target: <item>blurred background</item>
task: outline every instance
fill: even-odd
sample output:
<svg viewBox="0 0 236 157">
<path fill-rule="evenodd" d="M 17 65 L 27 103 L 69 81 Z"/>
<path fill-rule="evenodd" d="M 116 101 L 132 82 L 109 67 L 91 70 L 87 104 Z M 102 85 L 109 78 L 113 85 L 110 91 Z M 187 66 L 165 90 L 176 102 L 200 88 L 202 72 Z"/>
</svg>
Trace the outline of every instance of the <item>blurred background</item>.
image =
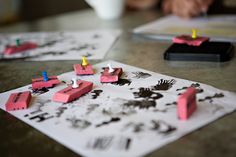
<svg viewBox="0 0 236 157">
<path fill-rule="evenodd" d="M 83 0 L 0 0 L 0 25 L 5 25 L 21 21 L 30 21 L 45 17 L 63 13 L 68 12 L 75 11 L 88 8 L 89 7 L 85 1 Z"/>
<path fill-rule="evenodd" d="M 83 0 L 0 0 L 0 26 L 10 24 L 21 21 L 31 21 L 48 16 L 65 13 L 65 12 L 69 12 L 76 11 L 84 9 L 89 8 L 88 4 Z M 236 1 L 234 0 L 222 0 L 226 6 L 227 6 L 231 7 L 236 5 Z"/>
</svg>

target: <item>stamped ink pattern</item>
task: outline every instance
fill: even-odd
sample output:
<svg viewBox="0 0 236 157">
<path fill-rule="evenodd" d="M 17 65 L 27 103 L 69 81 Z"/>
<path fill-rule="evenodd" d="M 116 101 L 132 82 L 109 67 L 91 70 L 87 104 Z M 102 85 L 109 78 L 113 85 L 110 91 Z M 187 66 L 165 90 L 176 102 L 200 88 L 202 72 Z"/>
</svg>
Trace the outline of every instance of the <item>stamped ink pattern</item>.
<svg viewBox="0 0 236 157">
<path fill-rule="evenodd" d="M 140 79 L 145 79 L 152 76 L 151 74 L 139 71 L 135 72 L 132 72 L 132 74 L 136 75 L 134 76 L 133 77 L 133 78 Z"/>
<path fill-rule="evenodd" d="M 164 91 L 169 89 L 177 82 L 173 79 L 170 80 L 160 79 L 156 85 L 151 88 L 154 90 L 164 90 Z"/>
<path fill-rule="evenodd" d="M 169 143 L 174 139 L 178 139 L 187 134 L 226 114 L 236 110 L 236 94 L 214 88 L 214 87 L 186 80 L 184 80 L 148 71 L 113 61 L 107 61 L 92 66 L 97 72 L 93 75 L 78 77 L 81 79 L 93 82 L 93 89 L 85 95 L 69 103 L 54 102 L 52 99 L 54 93 L 68 86 L 68 82 L 75 77 L 75 72 L 70 72 L 57 76 L 63 83 L 53 88 L 45 89 L 41 91 L 33 91 L 29 89 L 30 85 L 0 94 L 0 109 L 6 110 L 5 105 L 8 97 L 13 93 L 27 91 L 32 92 L 32 99 L 27 109 L 9 112 L 14 116 L 40 131 L 55 140 L 82 156 L 94 157 L 135 157 L 142 156 Z M 52 48 L 59 44 L 69 40 L 68 44 L 74 44 L 74 46 L 67 48 L 73 53 L 81 53 L 85 54 L 88 52 L 94 55 L 93 49 L 100 49 L 100 44 L 96 42 L 87 42 L 76 44 L 77 42 L 72 35 L 63 32 L 49 38 L 45 38 L 45 43 L 40 43 L 46 48 Z M 176 112 L 178 95 L 182 93 L 189 87 L 193 87 L 198 90 L 197 99 L 197 109 L 186 122 L 179 120 Z M 117 83 L 102 84 L 99 79 L 101 75 L 102 67 L 106 67 L 109 62 L 115 67 L 122 67 L 125 74 Z M 89 40 L 103 40 L 104 34 L 100 33 L 95 33 L 88 36 Z M 66 51 L 62 50 L 53 51 L 58 58 L 62 52 L 61 58 Z M 4 44 L 5 40 L 0 42 Z M 56 41 L 56 37 L 59 37 Z"/>
<path fill-rule="evenodd" d="M 89 31 L 65 32 L 48 32 L 32 33 L 10 34 L 1 35 L 0 38 L 1 43 L 0 44 L 0 50 L 4 50 L 8 45 L 15 45 L 16 39 L 18 39 L 23 42 L 32 42 L 38 45 L 36 48 L 24 51 L 9 55 L 3 54 L 4 51 L 0 51 L 0 60 L 14 60 L 18 59 L 23 60 L 37 61 L 52 60 L 74 60 L 74 58 L 80 58 L 83 56 L 85 56 L 91 60 L 96 59 L 102 59 L 113 44 L 116 40 L 120 34 L 118 30 L 109 31 L 99 30 L 93 30 Z"/>
</svg>

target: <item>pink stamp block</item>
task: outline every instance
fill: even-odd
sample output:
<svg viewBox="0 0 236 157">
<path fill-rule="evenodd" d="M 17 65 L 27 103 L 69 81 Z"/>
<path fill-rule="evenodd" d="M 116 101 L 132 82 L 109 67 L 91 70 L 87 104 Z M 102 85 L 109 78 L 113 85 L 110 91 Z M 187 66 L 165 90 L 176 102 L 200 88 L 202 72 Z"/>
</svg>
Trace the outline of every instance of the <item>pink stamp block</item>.
<svg viewBox="0 0 236 157">
<path fill-rule="evenodd" d="M 52 86 L 56 85 L 60 83 L 60 80 L 58 80 L 57 76 L 50 76 L 48 81 L 44 81 L 43 77 L 34 79 L 32 79 L 32 89 L 35 90 L 45 88 L 54 87 Z"/>
<path fill-rule="evenodd" d="M 23 43 L 19 46 L 13 45 L 7 46 L 4 51 L 4 54 L 9 55 L 14 54 L 20 52 L 21 52 L 32 49 L 37 48 L 38 46 L 37 44 L 30 42 L 27 42 Z"/>
<path fill-rule="evenodd" d="M 94 69 L 93 71 L 92 65 L 88 64 L 89 65 L 84 66 L 80 64 L 74 64 L 74 67 L 73 65 L 75 73 L 78 75 L 90 75 L 94 74 Z"/>
<path fill-rule="evenodd" d="M 108 70 L 109 72 L 109 68 L 106 67 L 102 73 L 100 78 L 100 82 L 105 83 L 117 82 L 122 74 L 123 73 L 122 68 L 113 68 L 114 70 L 114 72 L 109 73 Z"/>
<path fill-rule="evenodd" d="M 29 91 L 25 91 L 25 92 L 12 93 L 9 98 L 6 104 L 5 105 L 7 111 L 18 110 L 29 108 L 28 107 L 32 97 L 30 92 Z"/>
<path fill-rule="evenodd" d="M 192 114 L 196 109 L 197 108 L 196 101 L 196 89 L 192 87 L 188 88 L 186 92 L 185 92 L 181 95 L 179 96 L 177 104 L 177 113 L 180 120 L 187 120 Z"/>
<path fill-rule="evenodd" d="M 198 37 L 194 39 L 190 36 L 188 35 L 183 35 L 175 37 L 172 39 L 173 43 L 182 44 L 186 44 L 190 46 L 199 46 L 203 43 L 209 41 L 209 38 L 207 37 Z"/>
<path fill-rule="evenodd" d="M 93 83 L 91 82 L 80 80 L 78 80 L 77 83 L 79 86 L 78 88 L 72 88 L 72 87 L 70 84 L 68 87 L 61 90 L 55 93 L 52 100 L 58 102 L 67 103 L 79 98 L 80 97 L 85 94 L 91 91 L 93 87 Z"/>
</svg>

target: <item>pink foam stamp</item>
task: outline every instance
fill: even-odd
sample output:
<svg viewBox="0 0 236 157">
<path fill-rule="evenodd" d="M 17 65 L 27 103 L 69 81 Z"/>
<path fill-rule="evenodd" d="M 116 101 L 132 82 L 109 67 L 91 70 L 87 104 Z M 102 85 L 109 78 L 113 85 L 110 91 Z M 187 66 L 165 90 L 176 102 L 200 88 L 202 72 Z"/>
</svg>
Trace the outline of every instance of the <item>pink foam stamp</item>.
<svg viewBox="0 0 236 157">
<path fill-rule="evenodd" d="M 207 37 L 197 37 L 197 31 L 196 29 L 192 29 L 192 33 L 191 37 L 190 35 L 184 35 L 178 36 L 172 39 L 173 43 L 182 44 L 186 44 L 190 46 L 200 46 L 202 43 L 210 41 L 209 40 L 209 38 Z"/>
<path fill-rule="evenodd" d="M 177 104 L 177 113 L 180 120 L 187 120 L 192 114 L 196 109 L 197 108 L 196 101 L 196 89 L 192 87 L 189 88 L 185 91 L 187 92 L 185 92 L 179 96 Z"/>
<path fill-rule="evenodd" d="M 33 90 L 37 90 L 39 89 L 52 87 L 58 84 L 60 84 L 60 80 L 56 77 L 58 76 L 53 76 L 47 77 L 47 73 L 45 71 L 41 74 L 43 74 L 43 77 L 32 79 L 32 88 Z"/>
<path fill-rule="evenodd" d="M 80 80 L 74 80 L 73 83 L 73 85 L 69 85 L 69 86 L 55 93 L 52 99 L 54 101 L 58 102 L 67 103 L 77 99 L 83 95 L 91 91 L 93 87 L 93 83 L 91 82 Z"/>
<path fill-rule="evenodd" d="M 102 73 L 100 78 L 100 82 L 105 83 L 117 82 L 122 74 L 123 72 L 122 68 L 112 68 L 110 64 L 108 64 L 108 67 L 105 67 L 103 72 Z"/>
<path fill-rule="evenodd" d="M 4 54 L 9 55 L 17 53 L 26 51 L 27 50 L 33 49 L 38 47 L 38 45 L 32 42 L 25 42 L 19 45 L 10 45 L 6 46 L 5 51 L 4 49 Z"/>
<path fill-rule="evenodd" d="M 82 63 L 80 64 L 74 64 L 74 70 L 77 75 L 90 75 L 94 74 L 94 71 L 92 65 L 91 65 L 88 63 L 86 58 L 84 57 L 82 57 Z"/>
<path fill-rule="evenodd" d="M 32 97 L 30 92 L 29 91 L 25 91 L 25 92 L 12 93 L 9 98 L 6 104 L 5 105 L 7 111 L 17 110 L 26 109 L 28 108 L 30 102 Z"/>
<path fill-rule="evenodd" d="M 191 36 L 187 35 L 183 35 L 175 37 L 172 39 L 173 43 L 182 44 L 186 44 L 190 46 L 199 46 L 203 43 L 209 41 L 209 38 L 207 37 L 200 37 L 192 38 Z"/>
</svg>

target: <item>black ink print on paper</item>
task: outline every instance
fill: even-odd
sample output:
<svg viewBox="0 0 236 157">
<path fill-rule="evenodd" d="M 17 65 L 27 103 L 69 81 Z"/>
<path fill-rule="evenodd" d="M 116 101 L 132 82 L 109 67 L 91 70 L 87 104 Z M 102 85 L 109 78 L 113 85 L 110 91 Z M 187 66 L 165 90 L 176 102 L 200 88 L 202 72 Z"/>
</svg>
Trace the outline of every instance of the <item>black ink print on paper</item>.
<svg viewBox="0 0 236 157">
<path fill-rule="evenodd" d="M 59 40 L 55 40 L 51 41 L 48 41 L 48 42 L 38 46 L 40 48 L 49 47 L 53 46 L 57 43 L 61 41 Z"/>
<path fill-rule="evenodd" d="M 37 108 L 33 111 L 29 113 L 33 115 L 36 114 L 43 111 L 42 110 L 42 109 L 46 104 L 51 102 L 51 100 L 39 100 L 35 103 L 40 104 L 36 106 Z"/>
<path fill-rule="evenodd" d="M 112 149 L 120 151 L 126 151 L 130 149 L 132 143 L 132 139 L 128 137 L 120 136 L 115 136 L 109 135 L 111 136 L 101 136 L 93 138 L 89 140 L 86 146 L 89 150 L 90 149 L 102 151 L 110 149 Z"/>
<path fill-rule="evenodd" d="M 165 91 L 170 89 L 176 82 L 174 79 L 169 80 L 161 79 L 160 79 L 156 85 L 151 88 L 154 90 L 164 90 Z"/>
<path fill-rule="evenodd" d="M 210 103 L 212 103 L 214 98 L 223 98 L 224 96 L 224 94 L 222 93 L 217 93 L 212 96 L 206 96 L 205 98 L 197 100 L 200 102 L 203 102 L 209 100 Z"/>
<path fill-rule="evenodd" d="M 90 126 L 91 124 L 92 123 L 86 120 L 79 119 L 74 116 L 70 118 L 65 119 L 69 122 L 70 122 L 72 128 L 77 129 L 84 129 Z"/>
<path fill-rule="evenodd" d="M 197 93 L 201 93 L 205 91 L 201 88 L 199 83 L 193 83 L 188 87 L 183 87 L 179 89 L 176 89 L 176 91 L 186 90 L 186 89 L 190 87 L 194 87 L 197 91 Z M 181 95 L 181 93 L 180 93 L 177 95 Z"/>
<path fill-rule="evenodd" d="M 62 106 L 58 108 L 56 113 L 56 117 L 58 118 L 62 117 L 61 116 L 64 112 L 64 111 L 68 109 L 67 107 L 63 106 Z"/>
<path fill-rule="evenodd" d="M 165 113 L 169 110 L 167 109 L 154 109 L 153 112 L 158 112 Z"/>
<path fill-rule="evenodd" d="M 174 102 L 165 104 L 165 106 L 177 105 L 177 102 L 175 100 Z"/>
<path fill-rule="evenodd" d="M 130 85 L 132 83 L 131 80 L 127 79 L 125 79 L 119 78 L 117 82 L 113 82 L 110 84 L 122 86 L 126 85 Z"/>
<path fill-rule="evenodd" d="M 35 89 L 35 90 L 31 88 L 33 87 L 29 87 L 29 90 L 31 90 L 31 93 L 34 95 L 40 95 L 45 93 L 49 91 L 49 89 L 44 87 L 41 89 Z"/>
<path fill-rule="evenodd" d="M 129 115 L 137 113 L 137 111 L 135 109 L 131 108 L 124 107 L 121 111 L 117 112 L 115 112 L 115 113 L 111 111 L 111 108 L 107 109 L 103 109 L 102 112 L 103 115 L 110 116 L 129 116 Z"/>
<path fill-rule="evenodd" d="M 147 100 L 155 100 L 159 99 L 163 97 L 163 95 L 159 93 L 153 91 L 148 88 L 146 88 L 140 87 L 138 92 L 133 92 L 133 93 L 136 99 L 137 98 L 145 98 Z"/>
<path fill-rule="evenodd" d="M 105 115 L 109 115 L 110 116 L 114 114 L 109 110 L 103 108 L 102 110 L 102 114 Z"/>
<path fill-rule="evenodd" d="M 148 101 L 150 100 L 139 100 L 141 101 L 135 100 L 131 100 L 123 104 L 125 108 L 126 107 L 135 107 L 133 108 L 138 107 L 140 109 L 149 109 L 150 107 L 154 107 L 156 106 L 156 102 L 152 100 Z"/>
<path fill-rule="evenodd" d="M 114 136 L 100 136 L 102 137 L 97 137 L 88 142 L 87 147 L 87 148 L 97 150 L 105 150 L 110 148 L 111 144 L 114 139 Z"/>
<path fill-rule="evenodd" d="M 88 52 L 87 53 L 82 55 L 87 58 L 88 58 L 93 56 L 94 55 Z"/>
<path fill-rule="evenodd" d="M 95 45 L 91 44 L 84 44 L 77 47 L 75 47 L 69 50 L 73 51 L 77 51 L 86 50 L 92 49 L 93 50 L 97 49 Z"/>
<path fill-rule="evenodd" d="M 48 52 L 44 52 L 38 55 L 34 56 L 31 57 L 33 58 L 40 57 L 48 55 L 56 56 L 60 56 L 68 53 L 66 52 L 61 52 L 63 51 L 55 52 L 52 51 Z"/>
<path fill-rule="evenodd" d="M 97 34 L 94 34 L 92 38 L 96 39 L 101 38 L 101 35 Z"/>
<path fill-rule="evenodd" d="M 96 99 L 99 95 L 100 97 L 100 94 L 104 91 L 102 90 L 94 90 L 90 93 L 92 93 L 92 99 Z"/>
<path fill-rule="evenodd" d="M 120 150 L 129 150 L 132 140 L 131 138 L 120 137 L 118 141 L 117 142 L 117 148 Z"/>
<path fill-rule="evenodd" d="M 87 115 L 91 113 L 97 108 L 99 107 L 99 104 L 89 104 L 87 108 L 86 115 Z"/>
<path fill-rule="evenodd" d="M 35 122 L 42 122 L 49 119 L 53 118 L 55 116 L 48 114 L 50 113 L 45 112 L 43 113 L 41 113 L 35 116 L 30 117 L 29 119 L 32 120 L 36 119 L 37 121 Z"/>
<path fill-rule="evenodd" d="M 152 120 L 151 123 L 152 125 L 151 130 L 157 131 L 159 133 L 164 135 L 168 135 L 172 133 L 177 130 L 177 128 L 171 125 L 166 123 L 166 122 L 159 120 Z"/>
<path fill-rule="evenodd" d="M 141 79 L 145 79 L 152 76 L 151 74 L 142 72 L 140 71 L 136 71 L 138 72 L 132 72 L 132 74 L 136 75 L 132 78 Z"/>
<path fill-rule="evenodd" d="M 105 121 L 100 124 L 96 125 L 96 127 L 100 127 L 104 125 L 107 125 L 111 123 L 119 122 L 121 119 L 118 117 L 112 117 L 109 121 Z"/>
<path fill-rule="evenodd" d="M 144 123 L 140 122 L 141 123 L 135 123 L 131 122 L 125 125 L 125 129 L 132 128 L 132 130 L 134 133 L 138 133 L 144 131 Z"/>
</svg>

